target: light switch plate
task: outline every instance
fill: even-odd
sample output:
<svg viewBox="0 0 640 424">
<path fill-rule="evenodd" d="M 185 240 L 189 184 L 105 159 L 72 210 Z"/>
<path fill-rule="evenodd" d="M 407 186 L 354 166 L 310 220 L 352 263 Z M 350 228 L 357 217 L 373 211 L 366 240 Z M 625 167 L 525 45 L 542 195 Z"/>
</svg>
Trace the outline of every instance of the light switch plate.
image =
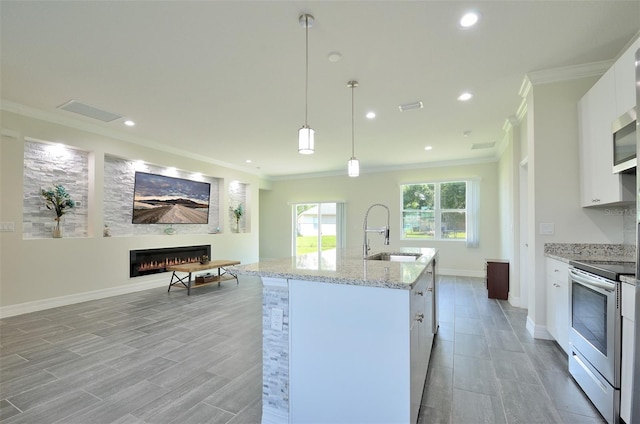
<svg viewBox="0 0 640 424">
<path fill-rule="evenodd" d="M 271 329 L 278 331 L 282 331 L 283 323 L 283 309 L 273 308 L 271 310 L 271 326 L 270 324 Z"/>
<path fill-rule="evenodd" d="M 555 227 L 554 223 L 540 223 L 539 226 L 539 234 L 544 235 L 553 235 L 555 232 Z"/>
</svg>

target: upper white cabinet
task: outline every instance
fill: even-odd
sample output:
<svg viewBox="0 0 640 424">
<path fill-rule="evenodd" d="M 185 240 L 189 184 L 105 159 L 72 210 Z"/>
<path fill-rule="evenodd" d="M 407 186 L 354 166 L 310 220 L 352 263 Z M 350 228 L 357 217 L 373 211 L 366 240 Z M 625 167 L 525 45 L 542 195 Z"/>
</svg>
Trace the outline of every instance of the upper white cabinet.
<svg viewBox="0 0 640 424">
<path fill-rule="evenodd" d="M 614 68 L 616 87 L 616 117 L 620 116 L 628 111 L 636 105 L 635 90 L 635 52 L 640 46 L 640 37 L 633 44 L 630 48 L 628 48 L 616 62 Z"/>
<path fill-rule="evenodd" d="M 632 45 L 621 57 L 594 85 L 578 103 L 579 119 L 581 191 L 581 203 L 583 207 L 609 205 L 635 202 L 635 175 L 613 174 L 613 151 L 611 125 L 614 120 L 635 105 L 635 76 L 633 55 L 635 51 Z M 637 40 L 634 46 L 640 44 Z"/>
</svg>

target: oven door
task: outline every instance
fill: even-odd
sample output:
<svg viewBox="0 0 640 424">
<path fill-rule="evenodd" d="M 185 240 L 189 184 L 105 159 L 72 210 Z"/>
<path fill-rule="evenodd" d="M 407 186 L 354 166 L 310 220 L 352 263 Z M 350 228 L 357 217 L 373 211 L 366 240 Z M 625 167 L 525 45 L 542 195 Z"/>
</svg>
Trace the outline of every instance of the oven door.
<svg viewBox="0 0 640 424">
<path fill-rule="evenodd" d="M 616 282 L 573 268 L 570 270 L 571 290 L 571 314 L 570 343 L 615 389 L 620 387 L 621 330 L 620 321 L 619 288 Z"/>
</svg>

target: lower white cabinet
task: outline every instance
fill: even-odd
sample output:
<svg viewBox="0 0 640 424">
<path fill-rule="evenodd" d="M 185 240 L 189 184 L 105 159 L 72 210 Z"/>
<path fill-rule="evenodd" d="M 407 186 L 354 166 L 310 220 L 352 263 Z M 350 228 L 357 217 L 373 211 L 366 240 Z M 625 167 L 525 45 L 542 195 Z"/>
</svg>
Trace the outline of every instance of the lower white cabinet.
<svg viewBox="0 0 640 424">
<path fill-rule="evenodd" d="M 569 352 L 569 264 L 562 261 L 546 257 L 546 272 L 547 330 L 568 355 Z"/>
<path fill-rule="evenodd" d="M 634 333 L 635 311 L 635 288 L 632 284 L 622 283 L 622 306 L 621 310 L 622 316 L 622 351 L 621 374 L 621 395 L 620 416 L 626 423 L 630 423 L 633 366 Z"/>
</svg>

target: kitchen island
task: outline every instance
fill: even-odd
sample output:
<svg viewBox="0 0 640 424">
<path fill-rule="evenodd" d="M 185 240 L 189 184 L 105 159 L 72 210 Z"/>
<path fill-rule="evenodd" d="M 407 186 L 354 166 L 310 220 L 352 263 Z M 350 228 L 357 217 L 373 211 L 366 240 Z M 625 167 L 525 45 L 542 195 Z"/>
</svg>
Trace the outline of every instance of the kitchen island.
<svg viewBox="0 0 640 424">
<path fill-rule="evenodd" d="M 273 260 L 230 268 L 234 274 L 260 276 L 263 283 L 263 423 L 303 422 L 308 423 L 405 423 L 416 423 L 434 335 L 437 330 L 436 291 L 436 273 L 437 249 L 404 248 L 390 255 L 378 255 L 381 260 L 365 260 L 356 252 L 334 250 L 317 254 Z"/>
</svg>

